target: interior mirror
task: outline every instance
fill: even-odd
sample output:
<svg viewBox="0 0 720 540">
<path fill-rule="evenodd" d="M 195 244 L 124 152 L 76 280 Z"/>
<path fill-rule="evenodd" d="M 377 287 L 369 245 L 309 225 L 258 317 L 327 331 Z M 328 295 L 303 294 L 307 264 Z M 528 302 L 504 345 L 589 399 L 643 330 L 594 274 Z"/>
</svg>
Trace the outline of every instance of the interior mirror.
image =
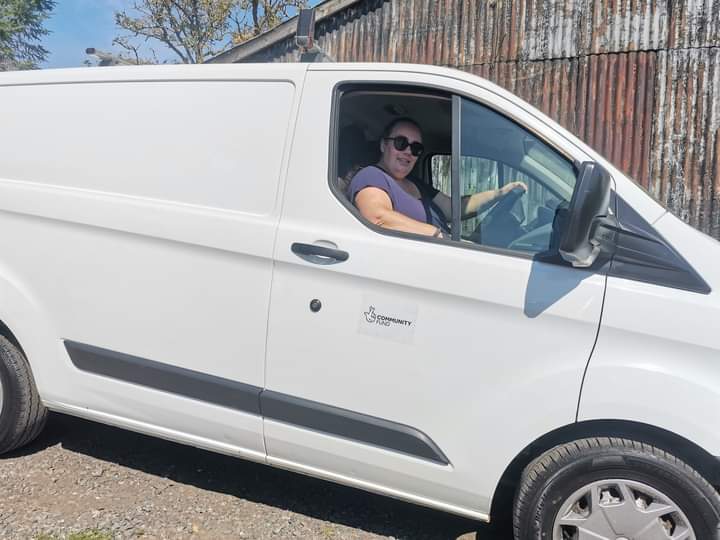
<svg viewBox="0 0 720 540">
<path fill-rule="evenodd" d="M 593 264 L 603 248 L 607 243 L 612 241 L 612 236 L 607 235 L 607 221 L 614 221 L 613 217 L 608 215 L 612 179 L 610 175 L 605 169 L 595 162 L 584 162 L 580 167 L 579 178 L 567 211 L 567 224 L 560 241 L 559 252 L 563 259 L 569 262 L 575 267 L 587 267 Z"/>
</svg>

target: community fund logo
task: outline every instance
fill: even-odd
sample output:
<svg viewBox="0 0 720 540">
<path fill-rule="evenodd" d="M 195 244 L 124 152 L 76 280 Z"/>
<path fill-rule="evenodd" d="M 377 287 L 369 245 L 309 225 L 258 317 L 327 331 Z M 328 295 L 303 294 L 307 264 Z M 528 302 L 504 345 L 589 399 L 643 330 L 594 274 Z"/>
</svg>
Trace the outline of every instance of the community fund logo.
<svg viewBox="0 0 720 540">
<path fill-rule="evenodd" d="M 368 311 L 364 312 L 365 319 L 368 323 L 388 327 L 394 325 L 399 325 L 405 327 L 410 327 L 413 323 L 412 321 L 400 318 L 375 313 L 375 307 L 370 304 Z"/>
<path fill-rule="evenodd" d="M 358 306 L 357 331 L 362 334 L 376 338 L 410 345 L 414 340 L 415 329 L 418 324 L 418 305 L 403 299 L 364 294 Z"/>
</svg>

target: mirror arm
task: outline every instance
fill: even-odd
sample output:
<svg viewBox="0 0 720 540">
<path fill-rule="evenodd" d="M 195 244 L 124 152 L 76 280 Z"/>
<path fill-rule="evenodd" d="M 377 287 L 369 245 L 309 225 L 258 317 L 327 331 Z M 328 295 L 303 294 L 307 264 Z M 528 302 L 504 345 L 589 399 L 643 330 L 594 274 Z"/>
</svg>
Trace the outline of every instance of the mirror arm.
<svg viewBox="0 0 720 540">
<path fill-rule="evenodd" d="M 611 215 L 599 216 L 593 220 L 591 231 L 591 242 L 599 247 L 601 251 L 609 256 L 614 255 L 616 249 L 618 237 L 623 231 L 622 227 L 615 216 Z"/>
<path fill-rule="evenodd" d="M 606 259 L 612 257 L 617 249 L 618 239 L 619 235 L 623 232 L 622 226 L 615 216 L 609 215 L 607 216 L 598 216 L 593 221 L 590 237 L 593 244 L 597 246 Z"/>
<path fill-rule="evenodd" d="M 614 255 L 616 248 L 618 235 L 622 232 L 622 228 L 615 216 L 609 215 L 596 217 L 592 222 L 589 239 L 592 248 L 589 254 L 584 259 L 573 257 L 574 253 L 563 253 L 563 257 L 571 263 L 573 267 L 580 268 L 586 268 L 592 266 L 601 254 L 605 255 L 605 258 L 609 258 Z"/>
</svg>

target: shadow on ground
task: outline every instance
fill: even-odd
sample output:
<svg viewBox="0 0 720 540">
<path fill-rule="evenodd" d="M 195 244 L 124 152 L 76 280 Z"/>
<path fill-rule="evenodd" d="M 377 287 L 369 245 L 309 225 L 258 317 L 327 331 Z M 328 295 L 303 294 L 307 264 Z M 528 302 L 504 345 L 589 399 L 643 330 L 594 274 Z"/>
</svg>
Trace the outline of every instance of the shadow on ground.
<svg viewBox="0 0 720 540">
<path fill-rule="evenodd" d="M 477 531 L 477 540 L 506 540 L 513 537 L 509 530 L 494 531 L 488 527 L 470 520 L 381 496 L 226 456 L 59 414 L 52 414 L 43 433 L 37 441 L 12 455 L 16 456 L 31 454 L 57 444 L 69 450 L 206 490 L 224 494 L 369 532 L 401 539 L 455 539 L 467 533 L 470 538 Z"/>
</svg>

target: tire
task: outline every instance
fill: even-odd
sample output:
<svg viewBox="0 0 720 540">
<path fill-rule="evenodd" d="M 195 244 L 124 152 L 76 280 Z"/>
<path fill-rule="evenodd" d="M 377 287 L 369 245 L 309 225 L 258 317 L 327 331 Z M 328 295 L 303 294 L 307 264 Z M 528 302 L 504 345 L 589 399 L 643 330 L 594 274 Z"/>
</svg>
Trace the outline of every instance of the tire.
<svg viewBox="0 0 720 540">
<path fill-rule="evenodd" d="M 0 454 L 4 454 L 29 443 L 37 437 L 46 423 L 47 415 L 47 410 L 42 404 L 35 386 L 28 362 L 18 348 L 4 337 L 0 335 Z"/>
<path fill-rule="evenodd" d="M 515 540 L 559 540 L 595 538 L 662 540 L 679 537 L 702 540 L 718 538 L 718 523 L 720 519 L 720 497 L 715 489 L 695 470 L 671 454 L 642 442 L 616 438 L 589 438 L 574 441 L 551 449 L 530 463 L 523 472 L 513 506 L 513 527 Z M 652 515 L 647 511 L 661 506 L 665 507 Z M 689 528 L 691 534 L 682 535 Z"/>
</svg>

